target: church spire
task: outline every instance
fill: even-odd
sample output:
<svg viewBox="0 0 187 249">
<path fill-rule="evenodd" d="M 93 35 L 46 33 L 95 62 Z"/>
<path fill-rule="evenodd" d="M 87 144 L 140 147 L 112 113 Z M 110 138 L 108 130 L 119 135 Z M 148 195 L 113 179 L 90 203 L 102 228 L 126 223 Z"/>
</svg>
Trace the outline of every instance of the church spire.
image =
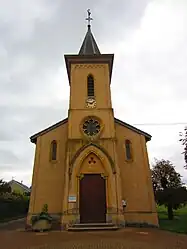
<svg viewBox="0 0 187 249">
<path fill-rule="evenodd" d="M 79 55 L 95 55 L 100 54 L 100 52 L 96 42 L 91 31 L 91 27 L 90 22 L 93 20 L 90 15 L 91 15 L 90 9 L 87 10 L 88 13 L 88 17 L 86 19 L 88 22 L 88 29 L 85 37 L 79 52 Z"/>
</svg>

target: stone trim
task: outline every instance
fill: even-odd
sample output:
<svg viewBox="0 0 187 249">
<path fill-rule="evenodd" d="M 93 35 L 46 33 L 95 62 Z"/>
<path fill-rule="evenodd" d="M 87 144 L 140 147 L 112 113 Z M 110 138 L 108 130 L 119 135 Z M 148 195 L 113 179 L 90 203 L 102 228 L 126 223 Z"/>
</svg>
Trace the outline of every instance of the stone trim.
<svg viewBox="0 0 187 249">
<path fill-rule="evenodd" d="M 97 144 L 90 142 L 92 143 L 89 143 L 81 147 L 75 154 L 73 158 L 70 163 L 69 172 L 71 175 L 73 170 L 73 165 L 76 160 L 81 153 L 82 152 L 87 148 L 91 146 L 93 146 L 100 150 L 105 154 L 109 161 L 112 168 L 112 172 L 115 174 L 116 173 L 115 166 L 115 165 L 112 159 L 106 150 L 102 147 Z"/>
<path fill-rule="evenodd" d="M 64 55 L 66 67 L 68 75 L 69 83 L 71 86 L 71 65 L 74 64 L 108 64 L 109 68 L 109 74 L 110 80 L 111 82 L 112 72 L 113 64 L 114 54 L 102 54 L 98 55 Z"/>
<path fill-rule="evenodd" d="M 89 63 L 91 64 L 76 64 L 76 67 L 75 65 L 74 69 L 89 68 L 104 68 L 104 65 L 102 64 L 95 64 Z"/>
<path fill-rule="evenodd" d="M 148 211 L 124 211 L 123 214 L 157 214 L 156 210 L 155 212 L 149 211 Z M 71 215 L 74 214 L 78 214 L 75 212 L 76 213 L 72 212 L 70 211 L 72 210 L 67 210 L 69 211 L 66 211 L 58 213 L 49 213 L 52 217 L 55 216 L 53 217 L 58 217 L 69 214 Z M 118 212 L 117 211 L 113 212 L 111 210 L 111 213 L 109 209 L 109 212 L 108 210 L 106 214 L 115 214 L 113 213 L 117 214 L 122 212 L 121 211 L 120 208 Z M 26 215 L 38 215 L 42 212 L 37 212 L 39 213 L 29 213 Z"/>
</svg>

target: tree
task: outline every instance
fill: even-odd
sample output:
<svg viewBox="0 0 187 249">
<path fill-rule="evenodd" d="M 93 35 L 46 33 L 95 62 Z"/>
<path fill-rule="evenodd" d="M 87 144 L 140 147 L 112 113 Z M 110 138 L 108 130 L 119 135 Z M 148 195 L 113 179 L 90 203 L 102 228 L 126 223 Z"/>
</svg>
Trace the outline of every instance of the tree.
<svg viewBox="0 0 187 249">
<path fill-rule="evenodd" d="M 155 163 L 153 164 L 152 173 L 152 179 L 154 191 L 155 191 L 167 188 L 175 188 L 180 187 L 183 185 L 181 179 L 181 175 L 175 171 L 175 167 L 173 165 L 169 160 L 165 160 L 163 159 L 159 160 L 155 159 Z"/>
<path fill-rule="evenodd" d="M 168 219 L 171 220 L 173 219 L 173 209 L 175 210 L 185 205 L 187 200 L 187 189 L 184 187 L 180 187 L 178 188 L 167 188 L 162 190 L 158 190 L 155 194 L 156 200 L 159 205 L 164 205 L 167 207 L 168 211 Z"/>
<path fill-rule="evenodd" d="M 159 160 L 155 159 L 155 164 L 153 165 L 152 172 L 152 179 L 155 196 L 156 202 L 160 205 L 164 205 L 167 207 L 168 213 L 168 217 L 169 219 L 173 219 L 173 209 L 177 209 L 181 207 L 181 205 L 185 204 L 187 200 L 187 192 L 186 188 L 183 187 L 183 184 L 181 180 L 181 175 L 175 171 L 175 168 L 172 163 L 168 160 L 163 160 L 165 159 Z"/>
<path fill-rule="evenodd" d="M 187 169 L 187 125 L 184 129 L 184 133 L 180 132 L 179 135 L 181 137 L 179 141 L 181 142 L 184 148 L 184 151 L 181 153 L 184 154 L 185 166 L 183 167 Z"/>
<path fill-rule="evenodd" d="M 0 180 L 0 194 L 6 193 L 10 193 L 11 192 L 11 188 L 9 184 L 1 179 Z"/>
</svg>

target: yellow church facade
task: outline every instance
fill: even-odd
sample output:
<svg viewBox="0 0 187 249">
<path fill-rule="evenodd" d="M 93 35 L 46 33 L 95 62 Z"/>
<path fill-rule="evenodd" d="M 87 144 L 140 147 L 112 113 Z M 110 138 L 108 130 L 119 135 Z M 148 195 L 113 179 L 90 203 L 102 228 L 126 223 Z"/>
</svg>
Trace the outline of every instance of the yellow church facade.
<svg viewBox="0 0 187 249">
<path fill-rule="evenodd" d="M 70 87 L 70 95 L 68 116 L 69 117 L 32 136 L 30 141 L 36 144 L 35 155 L 30 203 L 27 219 L 27 223 L 29 226 L 31 217 L 41 212 L 43 205 L 48 204 L 48 212 L 52 215 L 59 225 L 65 229 L 75 224 L 102 223 L 112 223 L 118 226 L 124 226 L 127 224 L 142 223 L 154 226 L 158 226 L 158 221 L 149 165 L 146 143 L 151 140 L 151 136 L 144 132 L 114 117 L 111 99 L 111 90 L 110 88 L 114 54 L 101 54 L 96 42 L 91 31 L 90 25 L 88 25 L 88 30 L 78 55 L 65 55 L 65 59 Z"/>
</svg>

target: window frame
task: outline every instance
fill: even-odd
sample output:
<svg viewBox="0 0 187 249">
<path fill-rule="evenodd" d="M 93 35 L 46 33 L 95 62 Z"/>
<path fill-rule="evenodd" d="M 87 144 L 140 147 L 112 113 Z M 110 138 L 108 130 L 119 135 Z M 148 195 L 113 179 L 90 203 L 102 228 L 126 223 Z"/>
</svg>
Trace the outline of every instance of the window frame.
<svg viewBox="0 0 187 249">
<path fill-rule="evenodd" d="M 52 162 L 56 162 L 57 160 L 57 156 L 58 144 L 56 140 L 53 140 L 50 144 L 50 161 Z M 55 149 L 56 150 L 55 153 L 55 159 L 53 159 L 54 148 L 54 144 L 56 146 Z"/>
<path fill-rule="evenodd" d="M 88 98 L 95 97 L 95 83 L 94 78 L 92 74 L 88 74 L 87 79 L 87 96 Z"/>
<path fill-rule="evenodd" d="M 133 154 L 132 147 L 132 143 L 130 139 L 125 139 L 125 147 L 124 145 L 125 149 L 125 161 L 128 162 L 132 162 L 133 160 Z M 129 152 L 127 154 L 127 144 L 129 148 Z M 130 152 L 130 158 L 127 156 Z"/>
</svg>

